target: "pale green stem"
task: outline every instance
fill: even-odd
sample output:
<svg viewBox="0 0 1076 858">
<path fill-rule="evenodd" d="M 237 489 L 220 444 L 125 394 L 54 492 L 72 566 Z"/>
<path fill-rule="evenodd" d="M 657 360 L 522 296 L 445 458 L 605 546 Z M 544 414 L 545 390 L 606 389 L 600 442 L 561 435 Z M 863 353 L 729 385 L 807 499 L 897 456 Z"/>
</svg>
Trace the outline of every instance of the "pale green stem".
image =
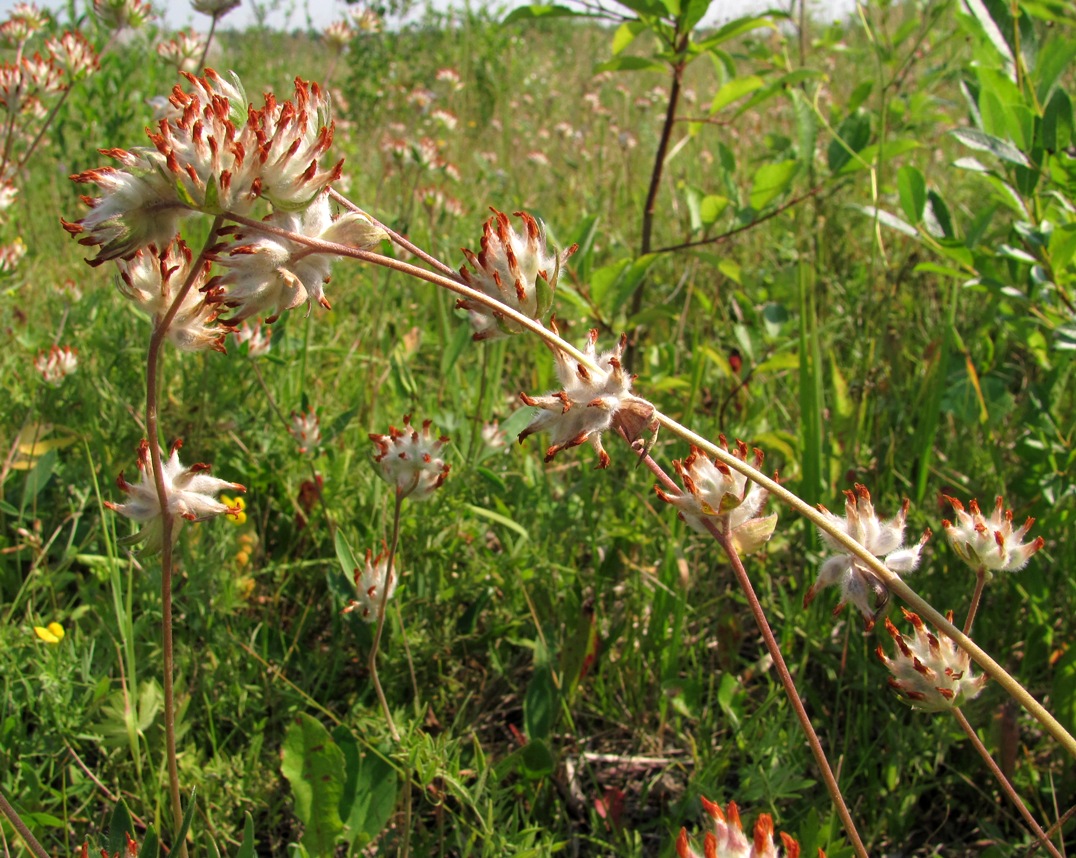
<svg viewBox="0 0 1076 858">
<path fill-rule="evenodd" d="M 857 558 L 893 592 L 923 617 L 945 633 L 967 652 L 983 671 L 998 683 L 1076 759 L 1076 740 L 1022 685 L 970 639 L 914 591 L 896 574 L 883 565 L 881 561 L 802 499 L 749 464 L 655 409 L 653 417 L 657 423 L 758 484 L 828 535 L 832 541 Z M 478 290 L 472 289 L 459 281 L 383 255 L 340 244 L 305 237 L 256 220 L 227 213 L 226 217 L 251 228 L 305 245 L 318 252 L 353 258 L 392 269 L 447 289 L 489 307 L 536 335 L 552 348 L 567 355 L 591 371 L 599 371 L 597 364 L 555 333 L 534 320 Z"/>
</svg>

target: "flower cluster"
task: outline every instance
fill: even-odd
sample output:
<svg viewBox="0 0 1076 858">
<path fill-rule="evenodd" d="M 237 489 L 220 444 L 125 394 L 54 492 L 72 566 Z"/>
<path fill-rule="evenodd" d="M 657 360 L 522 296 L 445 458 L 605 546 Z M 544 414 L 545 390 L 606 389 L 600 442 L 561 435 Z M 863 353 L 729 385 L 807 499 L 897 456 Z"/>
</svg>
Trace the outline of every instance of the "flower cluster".
<svg viewBox="0 0 1076 858">
<path fill-rule="evenodd" d="M 355 568 L 353 576 L 358 598 L 353 600 L 343 609 L 343 613 L 359 611 L 362 618 L 367 622 L 375 622 L 382 604 L 391 599 L 396 589 L 397 579 L 395 569 L 388 569 L 388 548 L 384 546 L 382 550 L 375 558 L 370 549 L 366 550 L 364 568 Z"/>
<path fill-rule="evenodd" d="M 239 79 L 226 81 L 209 68 L 200 79 L 184 72 L 191 89 L 176 86 L 168 100 L 176 115 L 159 120 L 157 130 L 148 134 L 153 147 L 103 150 L 120 165 L 91 169 L 73 177 L 75 181 L 99 185 L 103 196 L 85 199 L 91 210 L 84 218 L 63 226 L 84 245 L 99 247 L 92 264 L 129 256 L 148 244 L 167 245 L 177 233 L 180 219 L 194 212 L 247 215 L 257 199 L 264 198 L 277 208 L 292 212 L 306 208 L 340 175 L 342 161 L 328 167 L 322 163 L 334 137 L 328 97 L 317 85 L 296 79 L 294 99 L 280 103 L 268 92 L 262 108 L 249 107 Z"/>
<path fill-rule="evenodd" d="M 957 519 L 956 525 L 947 519 L 942 522 L 948 542 L 961 559 L 977 572 L 983 570 L 989 575 L 995 571 L 1016 571 L 1022 569 L 1032 556 L 1045 545 L 1044 538 L 1040 536 L 1028 543 L 1022 542 L 1035 521 L 1030 516 L 1019 529 L 1013 529 L 1013 513 L 1011 509 L 1005 510 L 1002 496 L 996 498 L 994 511 L 989 519 L 984 517 L 975 499 L 970 500 L 967 512 L 964 505 L 955 498 L 943 495 L 953 508 Z"/>
<path fill-rule="evenodd" d="M 354 30 L 342 19 L 329 24 L 322 33 L 322 40 L 331 54 L 337 56 L 343 53 L 353 40 L 355 36 Z"/>
<path fill-rule="evenodd" d="M 281 313 L 304 304 L 317 303 L 327 309 L 332 308 L 322 288 L 329 280 L 333 253 L 315 251 L 306 245 L 280 235 L 263 233 L 254 229 L 231 227 L 221 232 L 232 237 L 230 241 L 214 249 L 213 259 L 228 270 L 211 281 L 212 300 L 223 304 L 234 311 L 228 323 L 237 323 L 253 316 L 266 316 L 266 324 L 275 321 Z M 269 226 L 315 240 L 365 249 L 377 246 L 386 235 L 385 231 L 359 212 L 349 212 L 333 220 L 328 194 L 321 194 L 300 212 L 278 210 L 263 220 Z"/>
<path fill-rule="evenodd" d="M 615 348 L 598 356 L 596 350 L 597 330 L 591 329 L 582 353 L 593 364 L 592 368 L 576 361 L 558 349 L 553 349 L 556 370 L 562 389 L 536 398 L 521 392 L 520 397 L 526 405 L 541 409 L 518 437 L 520 443 L 536 432 L 549 430 L 552 444 L 546 449 L 545 461 L 551 461 L 559 451 L 590 441 L 599 457 L 598 468 L 606 468 L 611 460 L 601 444 L 601 434 L 619 421 L 630 439 L 635 440 L 644 428 L 651 424 L 654 408 L 648 401 L 630 394 L 633 378 L 622 369 L 622 357 L 627 337 L 623 335 Z M 555 333 L 559 333 L 555 321 L 551 319 L 550 326 Z"/>
<path fill-rule="evenodd" d="M 705 833 L 702 856 L 692 848 L 686 829 L 681 829 L 676 845 L 676 851 L 679 858 L 757 858 L 778 858 L 779 852 L 774 840 L 774 828 L 772 818 L 767 814 L 760 814 L 754 828 L 753 837 L 749 840 L 743 831 L 738 809 L 736 803 L 730 801 L 725 811 L 717 804 L 703 797 L 701 801 L 713 825 L 713 830 Z M 782 831 L 779 836 L 784 849 L 783 858 L 798 858 L 800 851 L 799 842 Z M 819 849 L 819 858 L 825 858 L 824 853 Z"/>
<path fill-rule="evenodd" d="M 159 55 L 178 69 L 184 71 L 194 71 L 206 48 L 206 41 L 201 35 L 193 31 L 180 31 L 172 39 L 159 43 L 156 50 Z"/>
<path fill-rule="evenodd" d="M 223 514 L 240 512 L 237 507 L 231 507 L 216 498 L 223 490 L 246 491 L 242 485 L 209 476 L 209 465 L 199 463 L 185 467 L 179 461 L 180 440 L 172 446 L 169 459 L 163 463 L 163 473 L 167 514 L 173 519 L 172 538 L 176 538 L 182 521 L 201 521 Z M 130 540 L 145 543 L 145 550 L 150 553 L 159 552 L 163 545 L 163 524 L 162 509 L 152 471 L 150 447 L 145 439 L 139 445 L 138 462 L 140 477 L 138 484 L 130 484 L 121 472 L 116 483 L 128 498 L 122 505 L 106 500 L 105 506 L 143 525 L 143 529 Z"/>
<path fill-rule="evenodd" d="M 77 350 L 67 346 L 60 347 L 53 345 L 48 352 L 40 352 L 34 360 L 34 366 L 45 382 L 52 386 L 59 386 L 66 377 L 74 373 L 78 366 Z"/>
<path fill-rule="evenodd" d="M 578 247 L 573 245 L 559 254 L 547 252 L 544 226 L 524 211 L 515 213 L 523 222 L 524 232 L 520 233 L 511 227 L 507 214 L 491 208 L 494 215 L 485 222 L 479 255 L 465 248 L 463 252 L 474 272 L 461 265 L 460 276 L 467 285 L 504 304 L 523 315 L 540 322 L 550 310 L 561 267 Z M 455 306 L 469 312 L 475 340 L 489 339 L 522 332 L 522 326 L 485 304 L 473 299 L 460 299 Z"/>
<path fill-rule="evenodd" d="M 402 429 L 390 426 L 388 435 L 370 434 L 369 438 L 376 446 L 378 451 L 374 460 L 383 479 L 395 488 L 398 498 L 411 497 L 415 500 L 425 499 L 444 483 L 451 467 L 439 455 L 441 448 L 450 440 L 443 436 L 435 439 L 430 429 L 432 421 L 424 421 L 420 431 L 412 428 L 410 415 L 405 415 Z"/>
<path fill-rule="evenodd" d="M 299 453 L 306 453 L 316 449 L 321 443 L 320 422 L 314 410 L 311 406 L 308 411 L 303 413 L 291 412 L 291 433 L 299 443 Z"/>
<path fill-rule="evenodd" d="M 942 631 L 930 632 L 918 615 L 902 608 L 903 615 L 914 626 L 914 637 L 902 635 L 894 624 L 887 618 L 884 625 L 899 649 L 891 659 L 880 645 L 876 653 L 893 675 L 889 679 L 889 684 L 915 708 L 937 711 L 955 708 L 978 695 L 987 681 L 986 674 L 973 675 L 969 655 Z M 953 622 L 953 614 L 949 611 L 948 621 Z"/>
<path fill-rule="evenodd" d="M 708 525 L 727 531 L 737 552 L 743 555 L 754 553 L 768 541 L 776 526 L 777 513 L 764 517 L 759 516 L 769 494 L 741 473 L 718 461 L 711 461 L 702 450 L 693 447 L 690 455 L 684 461 L 674 460 L 673 464 L 684 486 L 684 492 L 673 495 L 656 486 L 658 496 L 677 507 L 679 517 L 695 530 L 704 534 L 709 532 Z M 738 440 L 733 454 L 742 461 L 747 462 L 748 447 Z M 754 463 L 758 470 L 763 463 L 763 452 L 755 448 Z M 719 438 L 723 450 L 730 451 L 725 436 Z"/>
<path fill-rule="evenodd" d="M 171 243 L 160 253 L 153 244 L 138 250 L 128 259 L 117 261 L 120 273 L 118 289 L 156 324 L 166 315 L 185 286 L 186 290 L 168 327 L 167 337 L 177 348 L 187 351 L 196 351 L 208 348 L 223 352 L 225 336 L 232 330 L 229 326 L 217 324 L 218 309 L 214 302 L 214 292 L 209 283 L 210 264 L 206 262 L 192 272 L 192 253 L 182 239 Z"/>
<path fill-rule="evenodd" d="M 881 557 L 886 568 L 896 574 L 911 572 L 918 566 L 921 549 L 931 534 L 928 529 L 917 544 L 907 548 L 903 547 L 903 534 L 909 503 L 906 498 L 899 513 L 888 521 L 882 521 L 877 517 L 866 486 L 856 484 L 854 490 L 845 490 L 846 501 L 845 514 L 843 520 L 819 504 L 819 509 L 828 521 L 874 556 Z M 820 529 L 820 535 L 827 546 L 838 553 L 824 562 L 817 579 L 804 596 L 804 606 L 810 604 L 819 590 L 834 584 L 841 589 L 841 599 L 834 613 L 839 613 L 848 601 L 855 605 L 864 617 L 869 631 L 888 602 L 889 592 L 883 580 L 857 555 L 851 553 L 826 532 Z"/>
<path fill-rule="evenodd" d="M 103 25 L 109 29 L 118 30 L 126 28 L 139 29 L 153 16 L 153 10 L 151 4 L 142 0 L 93 0 L 93 6 L 94 12 Z"/>
</svg>

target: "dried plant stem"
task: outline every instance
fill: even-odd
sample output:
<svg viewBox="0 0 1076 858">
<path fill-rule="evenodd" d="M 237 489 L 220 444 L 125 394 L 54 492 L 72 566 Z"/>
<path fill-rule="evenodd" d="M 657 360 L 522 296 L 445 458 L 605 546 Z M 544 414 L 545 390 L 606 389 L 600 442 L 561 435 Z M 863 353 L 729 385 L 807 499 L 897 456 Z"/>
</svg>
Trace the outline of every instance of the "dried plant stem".
<svg viewBox="0 0 1076 858">
<path fill-rule="evenodd" d="M 985 652 L 861 545 L 831 523 L 809 504 L 765 474 L 656 409 L 653 416 L 659 425 L 759 484 L 775 497 L 832 537 L 833 541 L 855 556 L 885 583 L 887 587 L 913 609 L 955 641 L 993 679 L 997 682 L 1076 759 L 1076 740 L 1024 687 Z M 334 254 L 375 264 L 415 277 L 483 304 L 530 331 L 551 347 L 567 355 L 589 370 L 598 371 L 596 364 L 571 344 L 537 322 L 479 291 L 466 286 L 458 281 L 399 260 L 349 246 L 309 238 L 248 218 L 228 213 L 226 217 L 254 229 L 308 246 L 319 252 Z"/>
<path fill-rule="evenodd" d="M 174 519 L 169 513 L 169 498 L 164 476 L 159 435 L 158 398 L 160 354 L 170 326 L 197 278 L 222 223 L 222 218 L 218 215 L 214 220 L 208 236 L 201 252 L 190 269 L 186 281 L 177 293 L 169 309 L 156 323 L 150 341 L 147 357 L 146 431 L 155 486 L 161 511 L 162 531 L 162 544 L 161 555 L 163 686 L 166 744 L 166 763 L 169 780 L 169 790 L 176 829 L 180 826 L 183 815 L 178 773 L 175 726 L 173 623 L 172 608 L 173 538 Z M 185 858 L 187 852 L 185 842 L 173 844 L 180 858 Z"/>
<path fill-rule="evenodd" d="M 11 823 L 17 832 L 37 858 L 49 858 L 48 854 L 3 794 L 0 791 L 0 811 Z"/>
<path fill-rule="evenodd" d="M 958 707 L 950 710 L 987 767 L 995 777 L 1006 796 L 1014 805 L 1043 848 L 1054 858 L 1062 858 L 1060 853 L 1034 818 L 1010 782 L 979 738 L 972 726 Z"/>
</svg>

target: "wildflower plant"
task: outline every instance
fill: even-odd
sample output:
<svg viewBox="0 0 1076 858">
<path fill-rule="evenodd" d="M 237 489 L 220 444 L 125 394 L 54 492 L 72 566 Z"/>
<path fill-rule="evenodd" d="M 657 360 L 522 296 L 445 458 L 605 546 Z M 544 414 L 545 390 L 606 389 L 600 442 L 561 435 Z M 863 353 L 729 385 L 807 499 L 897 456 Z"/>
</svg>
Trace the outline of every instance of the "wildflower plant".
<svg viewBox="0 0 1076 858">
<path fill-rule="evenodd" d="M 531 412 L 518 440 L 547 432 L 546 462 L 587 442 L 597 454 L 599 470 L 612 463 L 604 442 L 619 434 L 659 482 L 657 492 L 692 530 L 713 538 L 729 559 L 856 854 L 867 853 L 741 558 L 760 551 L 776 530 L 777 516 L 763 512 L 769 498 L 783 502 L 815 523 L 832 553 L 804 600 L 832 585 L 873 624 L 893 592 L 914 609 L 915 637 L 902 636 L 888 623 L 898 654 L 882 657 L 902 695 L 926 708 L 943 709 L 973 698 L 989 674 L 1018 698 L 1068 750 L 1076 750 L 1072 737 L 973 642 L 908 588 L 901 576 L 917 568 L 928 533 L 910 548 L 903 545 L 909 502 L 890 520 L 878 518 L 866 487 L 847 492 L 844 517 L 811 506 L 761 471 L 762 455 L 743 442 L 714 444 L 673 420 L 635 390 L 626 335 L 601 352 L 596 328 L 578 349 L 562 338 L 552 313 L 556 287 L 575 248 L 548 248 L 545 229 L 532 215 L 518 212 L 519 230 L 498 209 L 484 225 L 480 252 L 463 251 L 464 264 L 449 266 L 338 193 L 344 163 L 331 151 L 335 132 L 328 93 L 317 84 L 296 80 L 293 97 L 283 102 L 266 92 L 259 108 L 248 102 L 240 80 L 207 70 L 202 77 L 187 73 L 168 99 L 172 112 L 149 131 L 149 146 L 103 150 L 114 164 L 79 173 L 74 180 L 97 186 L 99 196 L 83 198 L 89 211 L 62 226 L 95 254 L 90 265 L 116 264 L 120 292 L 147 316 L 152 331 L 146 365 L 145 435 L 138 453 L 139 481 L 117 480 L 125 502 L 106 505 L 139 523 L 138 540 L 161 555 L 166 751 L 172 809 L 177 820 L 182 817 L 177 763 L 172 653 L 172 547 L 182 524 L 223 515 L 237 523 L 246 515 L 234 494 L 243 486 L 210 476 L 206 465 L 181 465 L 177 444 L 162 454 L 160 361 L 165 345 L 217 361 L 230 333 L 241 330 L 253 355 L 256 319 L 269 326 L 294 309 L 314 318 L 332 307 L 327 288 L 332 264 L 344 257 L 425 281 L 455 293 L 478 341 L 514 334 L 537 336 L 552 352 L 558 388 L 542 395 L 519 394 Z M 374 468 L 394 492 L 392 535 L 381 552 L 352 567 L 356 596 L 345 608 L 376 626 L 367 666 L 393 741 L 402 742 L 378 675 L 377 657 L 388 605 L 399 583 L 395 562 L 403 501 L 429 499 L 446 483 L 448 438 L 435 435 L 428 420 L 415 427 L 407 415 L 402 428 L 371 435 Z M 733 803 L 726 810 L 706 802 L 714 828 L 704 840 L 703 855 L 777 855 L 772 820 L 763 815 L 748 839 Z M 998 548 L 1014 562 L 1042 546 L 1022 542 L 1030 525 L 1013 532 L 1010 517 L 986 523 L 973 505 L 968 524 L 958 515 L 956 551 L 979 559 Z M 671 464 L 682 483 L 678 486 L 654 457 L 654 437 L 660 426 L 689 445 L 687 455 Z M 436 141 L 391 149 L 425 167 L 446 167 Z M 304 444 L 320 432 L 312 413 L 296 415 L 293 431 Z M 206 240 L 197 251 L 185 244 L 184 229 L 198 217 Z M 697 855 L 683 831 L 676 847 L 682 858 Z M 410 255 L 407 262 L 380 252 L 386 241 Z M 798 854 L 794 839 L 781 835 L 785 855 Z M 682 73 L 688 55 L 676 52 L 674 66 Z M 410 819 L 410 789 L 404 789 L 405 819 Z M 648 210 L 644 228 L 649 234 L 653 212 Z M 312 482 L 321 501 L 319 474 Z"/>
</svg>

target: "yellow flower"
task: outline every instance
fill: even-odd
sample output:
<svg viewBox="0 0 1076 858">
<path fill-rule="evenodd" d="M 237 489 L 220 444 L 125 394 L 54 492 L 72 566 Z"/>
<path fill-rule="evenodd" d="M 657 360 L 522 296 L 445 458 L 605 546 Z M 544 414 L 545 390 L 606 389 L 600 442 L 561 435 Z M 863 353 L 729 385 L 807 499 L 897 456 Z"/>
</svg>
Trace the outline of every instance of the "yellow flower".
<svg viewBox="0 0 1076 858">
<path fill-rule="evenodd" d="M 232 509 L 226 513 L 226 518 L 238 526 L 245 524 L 247 517 L 245 510 L 246 506 L 245 499 L 241 497 L 233 497 L 226 495 L 220 495 L 220 501 Z"/>
<path fill-rule="evenodd" d="M 58 644 L 65 637 L 65 630 L 58 622 L 51 622 L 47 627 L 39 626 L 34 626 L 34 631 L 38 638 L 49 644 Z"/>
</svg>

